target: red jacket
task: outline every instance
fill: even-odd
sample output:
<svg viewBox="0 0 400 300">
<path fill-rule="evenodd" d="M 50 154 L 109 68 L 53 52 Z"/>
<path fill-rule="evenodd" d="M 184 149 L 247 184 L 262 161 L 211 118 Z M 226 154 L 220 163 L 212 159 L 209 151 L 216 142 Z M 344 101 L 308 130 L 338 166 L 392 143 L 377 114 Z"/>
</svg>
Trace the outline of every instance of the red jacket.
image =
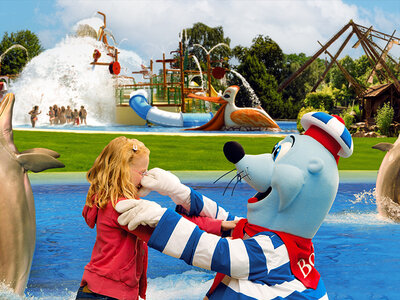
<svg viewBox="0 0 400 300">
<path fill-rule="evenodd" d="M 85 266 L 81 286 L 87 285 L 90 290 L 96 293 L 123 300 L 136 300 L 139 296 L 145 299 L 147 283 L 146 275 L 148 259 L 148 251 L 147 244 L 136 236 L 134 231 L 129 231 L 127 227 L 119 225 L 117 219 L 119 214 L 109 202 L 105 209 L 91 208 L 85 205 L 83 211 L 83 215 L 89 227 L 93 228 L 97 224 L 97 235 L 90 262 Z"/>
</svg>

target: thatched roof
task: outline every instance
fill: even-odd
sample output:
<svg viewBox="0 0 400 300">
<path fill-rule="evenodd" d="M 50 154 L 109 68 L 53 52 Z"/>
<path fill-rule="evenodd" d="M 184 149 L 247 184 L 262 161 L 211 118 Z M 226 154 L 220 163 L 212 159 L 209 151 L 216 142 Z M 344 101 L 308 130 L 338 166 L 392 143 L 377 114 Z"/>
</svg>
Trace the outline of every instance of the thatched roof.
<svg viewBox="0 0 400 300">
<path fill-rule="evenodd" d="M 393 83 L 386 83 L 388 84 L 384 84 L 373 86 L 367 89 L 363 95 L 363 98 L 373 98 L 385 93 L 386 91 L 390 90 L 391 87 L 393 87 L 397 94 L 398 95 L 400 95 L 395 88 Z"/>
</svg>

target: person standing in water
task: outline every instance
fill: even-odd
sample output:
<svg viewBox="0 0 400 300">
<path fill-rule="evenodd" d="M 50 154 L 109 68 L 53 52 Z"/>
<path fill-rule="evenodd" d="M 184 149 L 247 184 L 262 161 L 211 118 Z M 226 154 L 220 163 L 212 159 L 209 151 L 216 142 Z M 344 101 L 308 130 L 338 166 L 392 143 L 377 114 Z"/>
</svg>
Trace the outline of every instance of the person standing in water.
<svg viewBox="0 0 400 300">
<path fill-rule="evenodd" d="M 30 114 L 31 115 L 30 119 L 31 121 L 32 127 L 35 128 L 36 122 L 38 119 L 37 115 L 41 114 L 41 111 L 39 111 L 39 107 L 37 105 L 35 106 L 34 106 L 32 110 L 27 114 Z"/>
<path fill-rule="evenodd" d="M 85 110 L 84 106 L 81 106 L 80 111 L 79 109 L 79 114 L 80 122 L 81 124 L 85 123 L 85 125 L 87 125 L 86 120 L 87 115 L 87 111 Z"/>
</svg>

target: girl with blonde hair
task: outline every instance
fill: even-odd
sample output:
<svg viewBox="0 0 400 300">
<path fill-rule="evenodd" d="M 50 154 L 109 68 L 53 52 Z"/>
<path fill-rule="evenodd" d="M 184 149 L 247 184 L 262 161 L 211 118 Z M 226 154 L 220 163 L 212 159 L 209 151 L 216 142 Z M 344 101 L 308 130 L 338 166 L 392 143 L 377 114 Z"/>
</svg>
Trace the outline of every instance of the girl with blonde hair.
<svg viewBox="0 0 400 300">
<path fill-rule="evenodd" d="M 130 231 L 127 227 L 119 225 L 117 220 L 119 213 L 114 209 L 116 204 L 121 200 L 128 199 L 138 199 L 138 191 L 142 177 L 146 174 L 148 168 L 150 151 L 143 143 L 135 139 L 129 139 L 125 137 L 119 137 L 112 140 L 102 151 L 87 174 L 87 179 L 90 184 L 83 213 L 86 222 L 92 229 L 97 224 L 97 235 L 90 262 L 85 267 L 80 287 L 76 299 L 134 299 L 145 298 L 147 282 L 146 276 L 148 253 L 147 244 L 140 238 L 140 231 Z"/>
</svg>

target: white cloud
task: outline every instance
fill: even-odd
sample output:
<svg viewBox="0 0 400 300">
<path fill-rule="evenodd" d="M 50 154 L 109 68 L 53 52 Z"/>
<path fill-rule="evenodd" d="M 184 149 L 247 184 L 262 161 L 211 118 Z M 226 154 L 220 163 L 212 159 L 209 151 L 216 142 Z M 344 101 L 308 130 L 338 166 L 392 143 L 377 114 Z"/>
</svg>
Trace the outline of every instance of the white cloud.
<svg viewBox="0 0 400 300">
<path fill-rule="evenodd" d="M 351 19 L 358 23 L 368 27 L 373 23 L 375 29 L 391 34 L 394 29 L 394 15 L 384 15 L 382 10 L 365 11 L 354 5 L 349 5 L 340 0 L 270 0 L 264 1 L 258 0 L 239 0 L 227 1 L 197 0 L 189 1 L 183 0 L 147 1 L 139 0 L 123 1 L 79 0 L 75 1 L 65 0 L 58 0 L 57 5 L 61 22 L 69 29 L 79 20 L 93 16 L 97 10 L 104 12 L 107 16 L 107 27 L 111 29 L 118 42 L 126 38 L 121 47 L 137 52 L 146 61 L 151 58 L 160 58 L 164 51 L 168 56 L 170 51 L 175 50 L 178 44 L 178 34 L 183 28 L 190 27 L 197 22 L 202 22 L 212 27 L 217 26 L 222 26 L 226 36 L 231 37 L 231 47 L 238 45 L 250 46 L 253 38 L 260 34 L 270 37 L 277 42 L 285 53 L 298 53 L 303 52 L 310 56 L 319 49 L 318 41 L 325 43 L 345 25 Z M 345 48 L 351 48 L 355 41 Z"/>
</svg>

